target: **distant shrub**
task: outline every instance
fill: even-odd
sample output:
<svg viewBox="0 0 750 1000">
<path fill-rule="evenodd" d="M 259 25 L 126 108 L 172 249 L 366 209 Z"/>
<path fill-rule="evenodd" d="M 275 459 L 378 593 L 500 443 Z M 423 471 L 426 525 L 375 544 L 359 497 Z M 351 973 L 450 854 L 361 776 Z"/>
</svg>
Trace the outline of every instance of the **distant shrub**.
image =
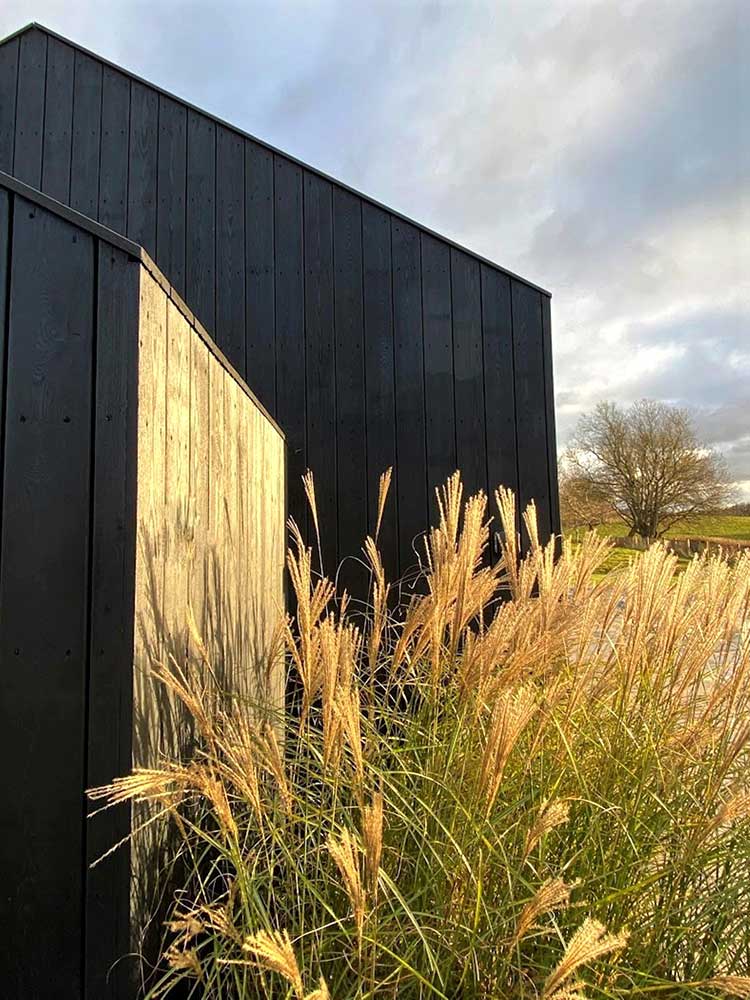
<svg viewBox="0 0 750 1000">
<path fill-rule="evenodd" d="M 733 516 L 750 516 L 750 502 L 741 502 L 725 508 L 717 513 Z"/>
<path fill-rule="evenodd" d="M 156 675 L 189 709 L 200 737 L 194 756 L 120 778 L 94 795 L 111 803 L 133 800 L 160 806 L 151 822 L 177 828 L 183 881 L 173 905 L 156 997 L 188 985 L 189 996 L 217 998 L 396 998 L 580 1000 L 586 998 L 750 996 L 750 558 L 743 554 L 732 567 L 717 557 L 696 559 L 676 578 L 676 558 L 658 544 L 595 586 L 591 576 L 607 556 L 609 542 L 591 533 L 576 545 L 565 539 L 560 557 L 538 541 L 533 505 L 525 514 L 531 552 L 519 560 L 515 500 L 503 489 L 497 495 L 505 542 L 502 562 L 488 566 L 486 500 L 481 494 L 463 504 L 460 481 L 454 476 L 440 493 L 440 521 L 426 542 L 424 591 L 394 610 L 374 538 L 364 544 L 372 580 L 372 608 L 364 624 L 313 567 L 313 558 L 296 529 L 288 564 L 297 602 L 296 618 L 278 632 L 301 690 L 298 714 L 274 720 L 259 707 L 235 703 L 212 712 L 211 671 L 190 682 L 176 663 L 155 665 Z"/>
</svg>

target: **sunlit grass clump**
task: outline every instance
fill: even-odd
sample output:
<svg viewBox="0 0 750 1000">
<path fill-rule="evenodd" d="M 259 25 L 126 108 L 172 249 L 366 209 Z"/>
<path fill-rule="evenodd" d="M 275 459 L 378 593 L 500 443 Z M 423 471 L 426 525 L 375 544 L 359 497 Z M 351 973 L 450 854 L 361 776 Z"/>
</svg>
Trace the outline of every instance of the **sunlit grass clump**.
<svg viewBox="0 0 750 1000">
<path fill-rule="evenodd" d="M 608 541 L 592 533 L 579 545 L 539 545 L 533 507 L 523 514 L 531 550 L 519 559 L 514 498 L 502 489 L 496 497 L 504 541 L 502 561 L 487 565 L 488 512 L 483 494 L 464 501 L 456 476 L 439 494 L 440 519 L 425 544 L 423 589 L 407 606 L 394 609 L 374 538 L 363 547 L 371 574 L 371 608 L 365 624 L 329 581 L 316 575 L 313 556 L 295 529 L 287 565 L 296 595 L 296 614 L 278 632 L 299 692 L 297 711 L 281 720 L 229 699 L 217 712 L 208 663 L 197 683 L 174 662 L 154 668 L 195 720 L 196 746 L 192 756 L 119 779 L 95 794 L 114 803 L 129 799 L 158 805 L 153 822 L 176 830 L 181 878 L 166 931 L 163 972 L 152 996 L 189 985 L 192 997 L 333 1000 L 396 998 L 580 1000 L 591 997 L 750 997 L 750 560 L 697 559 L 677 578 L 674 558 L 658 546 L 595 585 L 591 578 L 607 554 Z"/>
</svg>

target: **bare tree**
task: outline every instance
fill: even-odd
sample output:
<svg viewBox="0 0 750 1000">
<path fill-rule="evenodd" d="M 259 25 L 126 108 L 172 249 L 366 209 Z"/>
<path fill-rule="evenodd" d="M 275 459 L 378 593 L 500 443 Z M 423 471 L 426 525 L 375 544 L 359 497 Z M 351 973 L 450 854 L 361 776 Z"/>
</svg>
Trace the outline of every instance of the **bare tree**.
<svg viewBox="0 0 750 1000">
<path fill-rule="evenodd" d="M 580 419 L 567 456 L 570 474 L 588 484 L 592 492 L 607 499 L 628 527 L 630 534 L 650 538 L 657 538 L 678 521 L 713 511 L 725 505 L 733 496 L 724 460 L 699 441 L 687 411 L 657 401 L 641 400 L 625 410 L 610 402 L 599 403 L 593 413 Z"/>
</svg>

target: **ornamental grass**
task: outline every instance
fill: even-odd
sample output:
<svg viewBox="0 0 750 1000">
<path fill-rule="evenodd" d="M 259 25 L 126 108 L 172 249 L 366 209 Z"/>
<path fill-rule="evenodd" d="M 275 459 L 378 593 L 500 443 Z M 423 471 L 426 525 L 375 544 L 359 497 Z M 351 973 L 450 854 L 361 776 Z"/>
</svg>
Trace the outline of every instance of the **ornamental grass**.
<svg viewBox="0 0 750 1000">
<path fill-rule="evenodd" d="M 145 822 L 173 832 L 174 887 L 160 967 L 145 995 L 286 1000 L 454 1000 L 750 997 L 750 555 L 697 557 L 677 576 L 676 558 L 657 543 L 626 568 L 594 582 L 609 543 L 592 533 L 576 546 L 564 539 L 540 544 L 533 504 L 519 518 L 513 494 L 501 488 L 494 497 L 503 555 L 493 565 L 487 555 L 491 516 L 483 493 L 465 499 L 458 474 L 438 491 L 439 521 L 424 540 L 422 575 L 410 599 L 397 603 L 378 554 L 377 531 L 362 547 L 371 577 L 370 608 L 365 616 L 318 571 L 317 559 L 292 523 L 288 566 L 296 610 L 277 630 L 297 702 L 284 717 L 216 690 L 212 665 L 190 673 L 177 661 L 154 664 L 154 675 L 194 720 L 195 742 L 188 754 L 124 776 L 90 794 L 110 806 L 130 801 L 149 811 Z M 529 544 L 520 551 L 519 519 Z M 389 482 L 381 481 L 381 512 Z"/>
</svg>

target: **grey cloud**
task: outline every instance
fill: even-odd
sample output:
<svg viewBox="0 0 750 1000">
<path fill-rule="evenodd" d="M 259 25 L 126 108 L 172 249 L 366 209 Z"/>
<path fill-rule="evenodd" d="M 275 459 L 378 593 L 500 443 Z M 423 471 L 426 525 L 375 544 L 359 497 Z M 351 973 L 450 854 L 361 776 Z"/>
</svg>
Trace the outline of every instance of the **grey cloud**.
<svg viewBox="0 0 750 1000">
<path fill-rule="evenodd" d="M 724 450 L 739 479 L 748 479 L 748 370 L 741 361 L 750 318 L 745 243 L 750 227 L 750 127 L 747 123 L 750 8 L 741 0 L 530 0 L 505 3 L 345 2 L 341 0 L 220 3 L 133 0 L 108 5 L 106 19 L 92 0 L 38 0 L 35 16 L 166 87 L 552 289 L 559 439 L 563 443 L 579 415 L 602 397 L 626 402 L 647 394 L 692 406 L 702 435 Z M 0 31 L 15 29 L 29 16 L 21 0 L 6 0 L 0 11 Z"/>
</svg>

